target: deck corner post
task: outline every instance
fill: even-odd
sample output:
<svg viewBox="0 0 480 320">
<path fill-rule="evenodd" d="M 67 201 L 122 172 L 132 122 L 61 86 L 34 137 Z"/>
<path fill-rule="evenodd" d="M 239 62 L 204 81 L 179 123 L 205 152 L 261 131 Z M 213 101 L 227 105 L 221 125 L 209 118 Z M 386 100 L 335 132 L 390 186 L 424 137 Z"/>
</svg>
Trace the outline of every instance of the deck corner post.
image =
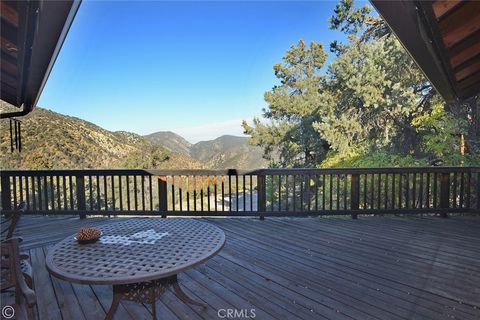
<svg viewBox="0 0 480 320">
<path fill-rule="evenodd" d="M 265 179 L 265 175 L 258 175 L 257 178 L 257 190 L 258 194 L 257 199 L 257 206 L 260 220 L 264 220 L 265 218 L 266 206 L 266 190 Z"/>
<path fill-rule="evenodd" d="M 1 193 L 1 197 L 2 211 L 5 210 L 12 210 L 11 196 L 11 192 L 10 177 L 2 174 L 1 177 L 1 188 L 2 192 Z"/>
<path fill-rule="evenodd" d="M 161 213 L 161 217 L 163 218 L 167 218 L 168 203 L 167 190 L 167 177 L 165 176 L 160 176 L 158 179 L 158 183 L 159 191 L 158 189 L 159 197 L 159 210 Z"/>
<path fill-rule="evenodd" d="M 77 203 L 77 209 L 81 212 L 80 215 L 80 219 L 85 219 L 86 217 L 86 212 L 85 214 L 86 208 L 85 185 L 85 183 L 84 176 L 77 175 L 75 178 L 76 184 L 75 184 Z"/>
<path fill-rule="evenodd" d="M 352 219 L 357 219 L 357 211 L 359 210 L 360 194 L 360 183 L 359 174 L 352 174 L 351 179 L 351 198 L 350 196 L 351 202 L 351 207 L 352 213 L 351 215 Z"/>
<path fill-rule="evenodd" d="M 440 213 L 440 217 L 445 218 L 447 217 L 447 209 L 449 209 L 450 205 L 450 173 L 443 173 L 441 174 L 440 187 L 440 208 L 444 210 Z"/>
</svg>

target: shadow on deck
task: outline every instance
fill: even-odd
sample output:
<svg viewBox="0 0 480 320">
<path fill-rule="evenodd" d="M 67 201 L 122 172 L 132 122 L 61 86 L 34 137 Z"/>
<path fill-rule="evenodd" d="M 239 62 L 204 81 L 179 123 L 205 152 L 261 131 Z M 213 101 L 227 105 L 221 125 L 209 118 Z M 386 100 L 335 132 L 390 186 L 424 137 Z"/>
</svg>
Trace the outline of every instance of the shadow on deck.
<svg viewBox="0 0 480 320">
<path fill-rule="evenodd" d="M 207 309 L 186 305 L 169 290 L 157 303 L 158 317 L 162 319 L 219 319 L 226 314 L 226 309 L 243 310 L 243 319 L 252 318 L 252 308 L 257 319 L 480 319 L 480 216 L 466 216 L 443 219 L 430 217 L 390 218 L 363 218 L 356 220 L 337 218 L 268 218 L 264 221 L 248 218 L 203 219 L 225 230 L 227 241 L 225 248 L 205 265 L 179 275 L 180 283 L 188 294 L 208 305 Z M 83 220 L 76 218 L 35 216 L 23 218 L 16 233 L 24 238 L 23 249 L 29 252 L 34 271 L 34 284 L 38 302 L 35 311 L 37 319 L 103 319 L 113 296 L 110 287 L 72 284 L 50 276 L 45 267 L 45 256 L 50 246 L 85 225 L 101 225 L 121 218 L 91 218 Z M 148 306 L 124 301 L 114 319 L 151 319 L 151 310 Z M 13 299 L 11 293 L 2 293 L 2 305 L 8 304 Z"/>
</svg>

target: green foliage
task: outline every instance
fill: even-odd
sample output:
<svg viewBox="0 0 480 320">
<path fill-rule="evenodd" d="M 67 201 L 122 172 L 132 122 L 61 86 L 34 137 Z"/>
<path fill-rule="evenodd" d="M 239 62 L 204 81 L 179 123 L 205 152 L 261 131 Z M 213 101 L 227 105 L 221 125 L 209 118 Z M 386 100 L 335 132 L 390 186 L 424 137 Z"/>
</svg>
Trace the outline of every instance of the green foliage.
<svg viewBox="0 0 480 320">
<path fill-rule="evenodd" d="M 170 159 L 169 153 L 162 149 L 158 146 L 150 145 L 142 150 L 136 151 L 130 154 L 126 157 L 120 167 L 126 168 L 135 169 L 158 169 L 162 167 L 164 163 Z"/>
<path fill-rule="evenodd" d="M 324 98 L 319 89 L 323 80 L 320 70 L 323 66 L 327 56 L 322 45 L 312 42 L 308 47 L 301 39 L 296 46 L 292 45 L 283 59 L 283 63 L 274 65 L 274 73 L 281 83 L 265 94 L 265 100 L 268 104 L 268 109 L 264 111 L 264 117 L 270 121 L 265 124 L 258 119 L 254 119 L 253 128 L 243 121 L 244 132 L 251 136 L 251 144 L 264 147 L 266 158 L 271 160 L 277 155 L 282 166 L 313 166 L 325 156 L 325 152 L 328 146 L 313 127 L 313 123 L 320 119 L 319 110 L 323 109 Z"/>
<path fill-rule="evenodd" d="M 383 20 L 370 12 L 370 6 L 355 7 L 353 0 L 341 0 L 336 7 L 333 15 L 330 19 L 330 28 L 348 34 L 348 43 L 334 41 L 331 45 L 331 51 L 337 55 L 324 75 L 320 72 L 326 57 L 321 44 L 312 43 L 308 49 L 302 41 L 288 50 L 283 63 L 273 67 L 280 84 L 264 95 L 269 108 L 264 112 L 267 123 L 256 119 L 252 128 L 244 123 L 245 133 L 251 136 L 251 143 L 264 147 L 267 156 L 279 149 L 280 161 L 274 165 L 287 166 L 326 166 L 400 166 L 427 165 L 436 159 L 445 164 L 459 164 L 474 163 L 479 158 L 474 131 L 473 110 L 458 113 L 458 105 L 456 114 L 444 112 L 448 108 Z M 460 155 L 460 138 L 461 134 L 469 136 L 465 138 L 469 145 L 466 156 Z"/>
<path fill-rule="evenodd" d="M 371 9 L 368 5 L 365 5 L 359 9 L 355 9 L 353 0 L 341 0 L 337 5 L 334 11 L 334 15 L 329 19 L 330 25 L 330 29 L 334 29 L 339 30 L 348 34 L 355 34 L 365 27 L 365 19 L 369 16 Z"/>
<path fill-rule="evenodd" d="M 339 153 L 335 152 L 329 153 L 329 157 L 323 162 L 321 163 L 319 167 L 356 167 L 360 168 L 365 167 L 401 167 L 424 166 L 428 166 L 428 162 L 427 159 L 418 159 L 411 155 L 401 156 L 403 155 L 394 154 L 383 151 L 378 151 L 371 153 L 353 153 L 343 158 Z"/>
<path fill-rule="evenodd" d="M 444 105 L 440 102 L 436 102 L 430 112 L 419 115 L 412 120 L 412 124 L 418 131 L 422 133 L 422 141 L 424 150 L 445 163 L 452 165 L 459 165 L 467 161 L 475 160 L 470 157 L 465 157 L 460 154 L 461 142 L 461 136 L 467 135 L 467 123 L 465 120 L 456 118 L 451 114 L 445 111 Z"/>
</svg>

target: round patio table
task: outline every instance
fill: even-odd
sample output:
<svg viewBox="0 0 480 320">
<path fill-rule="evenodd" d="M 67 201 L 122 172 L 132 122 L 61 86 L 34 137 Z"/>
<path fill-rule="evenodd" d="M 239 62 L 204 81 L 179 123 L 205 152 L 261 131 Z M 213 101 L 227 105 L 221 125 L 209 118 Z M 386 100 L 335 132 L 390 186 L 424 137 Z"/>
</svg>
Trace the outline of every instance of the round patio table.
<svg viewBox="0 0 480 320">
<path fill-rule="evenodd" d="M 184 293 L 178 283 L 177 274 L 203 263 L 218 253 L 223 247 L 225 243 L 225 235 L 223 231 L 214 225 L 193 219 L 181 219 L 144 218 L 140 219 L 129 219 L 97 227 L 104 233 L 97 242 L 89 244 L 80 244 L 75 240 L 73 235 L 66 238 L 54 246 L 48 253 L 46 259 L 46 266 L 49 272 L 56 277 L 68 281 L 81 284 L 113 285 L 113 298 L 111 307 L 105 318 L 111 320 L 122 299 L 152 304 L 153 318 L 156 319 L 156 313 L 155 302 L 166 289 L 171 286 L 182 300 L 188 303 L 202 306 L 206 306 L 193 300 Z"/>
</svg>

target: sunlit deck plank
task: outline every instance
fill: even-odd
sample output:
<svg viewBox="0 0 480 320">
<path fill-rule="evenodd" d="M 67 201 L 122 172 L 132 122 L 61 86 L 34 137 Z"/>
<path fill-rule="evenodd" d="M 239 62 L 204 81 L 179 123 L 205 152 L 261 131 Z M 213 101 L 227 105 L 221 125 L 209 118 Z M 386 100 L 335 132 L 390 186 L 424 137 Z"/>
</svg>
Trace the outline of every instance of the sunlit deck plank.
<svg viewBox="0 0 480 320">
<path fill-rule="evenodd" d="M 165 319 L 211 319 L 216 317 L 219 309 L 254 309 L 258 319 L 413 319 L 449 319 L 453 317 L 472 320 L 480 318 L 480 216 L 441 219 L 430 217 L 377 217 L 354 220 L 346 218 L 267 218 L 264 222 L 254 218 L 236 219 L 204 219 L 224 229 L 227 237 L 227 244 L 220 254 L 205 265 L 180 275 L 180 282 L 189 294 L 209 305 L 206 310 L 185 304 L 169 290 L 157 304 L 158 315 Z M 81 286 L 53 278 L 46 271 L 44 261 L 48 247 L 84 226 L 116 222 L 123 218 L 93 218 L 85 219 L 54 217 L 24 217 L 17 231 L 24 239 L 23 248 L 29 252 L 35 271 L 34 285 L 39 298 L 35 312 L 38 319 L 66 319 L 74 317 L 80 319 L 103 319 L 111 301 L 111 288 L 107 286 Z M 151 316 L 151 307 L 123 301 L 117 315 L 117 319 L 142 319 Z M 1 294 L 5 302 L 12 298 L 6 294 Z"/>
</svg>

